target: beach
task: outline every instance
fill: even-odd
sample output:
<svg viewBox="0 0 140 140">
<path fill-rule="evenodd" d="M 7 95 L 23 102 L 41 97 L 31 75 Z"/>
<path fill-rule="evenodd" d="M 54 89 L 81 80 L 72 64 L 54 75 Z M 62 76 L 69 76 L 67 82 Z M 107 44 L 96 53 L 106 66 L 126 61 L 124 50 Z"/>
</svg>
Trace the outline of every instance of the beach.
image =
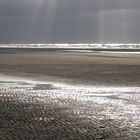
<svg viewBox="0 0 140 140">
<path fill-rule="evenodd" d="M 13 140 L 17 139 L 58 140 L 114 140 L 136 140 L 140 139 L 140 101 L 139 103 L 140 95 L 140 57 L 139 52 L 123 51 L 84 50 L 42 49 L 9 49 L 0 48 L 0 55 L 0 120 L 1 124 L 0 131 L 0 139 L 3 140 L 8 139 Z"/>
<path fill-rule="evenodd" d="M 118 52 L 118 53 L 94 51 L 70 51 L 55 49 L 50 50 L 38 49 L 28 49 L 3 49 L 3 51 L 0 55 L 0 72 L 22 75 L 22 72 L 24 76 L 34 74 L 35 76 L 30 77 L 34 77 L 38 76 L 44 78 L 50 78 L 50 80 L 54 80 L 58 77 L 56 81 L 72 82 L 76 82 L 78 84 L 87 83 L 93 85 L 97 84 L 98 85 L 115 85 L 124 86 L 122 85 L 128 86 L 126 85 L 134 86 L 139 85 L 140 79 L 139 81 L 140 57 L 139 53 L 122 53 Z"/>
</svg>

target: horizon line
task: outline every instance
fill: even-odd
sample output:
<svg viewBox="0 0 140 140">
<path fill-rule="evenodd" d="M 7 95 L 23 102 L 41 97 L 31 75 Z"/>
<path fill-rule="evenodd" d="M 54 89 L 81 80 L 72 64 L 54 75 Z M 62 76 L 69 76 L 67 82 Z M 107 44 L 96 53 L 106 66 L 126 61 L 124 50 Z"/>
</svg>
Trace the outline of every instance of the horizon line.
<svg viewBox="0 0 140 140">
<path fill-rule="evenodd" d="M 140 43 L 1 43 L 0 45 L 140 45 Z"/>
</svg>

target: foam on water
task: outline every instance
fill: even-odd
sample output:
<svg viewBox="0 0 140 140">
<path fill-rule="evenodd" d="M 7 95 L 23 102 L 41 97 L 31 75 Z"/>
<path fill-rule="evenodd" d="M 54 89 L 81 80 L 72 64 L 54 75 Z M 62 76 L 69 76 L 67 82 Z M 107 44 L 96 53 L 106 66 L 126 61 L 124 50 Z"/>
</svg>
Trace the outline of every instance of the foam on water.
<svg viewBox="0 0 140 140">
<path fill-rule="evenodd" d="M 60 48 L 75 49 L 140 49 L 140 44 L 2 44 L 1 43 L 0 48 Z"/>
</svg>

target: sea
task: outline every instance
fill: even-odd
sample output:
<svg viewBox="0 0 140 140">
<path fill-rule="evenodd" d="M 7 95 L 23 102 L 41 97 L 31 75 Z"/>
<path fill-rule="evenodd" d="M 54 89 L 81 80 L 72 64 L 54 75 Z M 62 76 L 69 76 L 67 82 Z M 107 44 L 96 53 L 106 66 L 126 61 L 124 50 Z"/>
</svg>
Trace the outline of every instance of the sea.
<svg viewBox="0 0 140 140">
<path fill-rule="evenodd" d="M 0 48 L 51 48 L 58 49 L 56 48 L 65 49 L 140 49 L 140 44 L 0 44 Z"/>
</svg>

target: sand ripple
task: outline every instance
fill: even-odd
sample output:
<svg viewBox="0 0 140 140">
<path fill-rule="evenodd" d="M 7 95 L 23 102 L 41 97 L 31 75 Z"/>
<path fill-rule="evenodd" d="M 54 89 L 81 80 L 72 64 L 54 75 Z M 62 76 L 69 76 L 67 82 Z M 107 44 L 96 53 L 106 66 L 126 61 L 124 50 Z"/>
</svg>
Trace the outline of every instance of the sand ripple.
<svg viewBox="0 0 140 140">
<path fill-rule="evenodd" d="M 11 139 L 23 139 L 54 140 L 58 139 L 73 140 L 99 139 L 115 140 L 119 139 L 124 140 L 136 140 L 140 139 L 140 87 L 105 87 L 101 86 L 97 87 L 91 86 L 76 86 L 64 84 L 47 82 L 34 81 L 23 79 L 16 78 L 5 76 L 1 76 L 0 81 L 0 125 L 0 140 Z"/>
</svg>

